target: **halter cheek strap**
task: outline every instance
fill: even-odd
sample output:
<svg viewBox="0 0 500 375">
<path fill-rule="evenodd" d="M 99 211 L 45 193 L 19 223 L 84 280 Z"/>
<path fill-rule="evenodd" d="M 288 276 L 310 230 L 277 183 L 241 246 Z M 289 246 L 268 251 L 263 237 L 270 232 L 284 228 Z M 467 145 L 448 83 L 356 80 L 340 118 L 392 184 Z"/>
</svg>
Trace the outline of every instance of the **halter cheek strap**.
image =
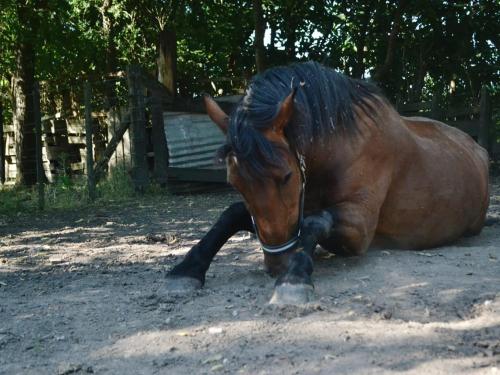
<svg viewBox="0 0 500 375">
<path fill-rule="evenodd" d="M 305 158 L 297 152 L 297 157 L 299 164 L 302 179 L 302 183 L 300 196 L 299 207 L 299 214 L 296 232 L 289 240 L 284 243 L 277 245 L 267 245 L 262 242 L 255 220 L 252 215 L 251 218 L 255 233 L 260 243 L 262 248 L 265 253 L 274 254 L 278 254 L 286 251 L 296 247 L 300 238 L 301 231 L 303 220 L 303 214 L 304 200 L 306 180 L 305 167 Z"/>
</svg>

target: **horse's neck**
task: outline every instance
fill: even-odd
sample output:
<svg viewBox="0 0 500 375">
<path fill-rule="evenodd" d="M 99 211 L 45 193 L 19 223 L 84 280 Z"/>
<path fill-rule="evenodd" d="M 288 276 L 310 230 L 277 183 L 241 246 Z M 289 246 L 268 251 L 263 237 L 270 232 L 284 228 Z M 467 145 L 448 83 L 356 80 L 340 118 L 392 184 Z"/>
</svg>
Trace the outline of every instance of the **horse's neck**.
<svg viewBox="0 0 500 375">
<path fill-rule="evenodd" d="M 312 177 L 317 176 L 321 177 L 326 173 L 330 174 L 332 171 L 345 168 L 358 158 L 366 146 L 367 138 L 366 136 L 355 134 L 343 134 L 339 132 L 325 138 L 312 142 L 305 147 L 303 152 L 307 173 Z"/>
</svg>

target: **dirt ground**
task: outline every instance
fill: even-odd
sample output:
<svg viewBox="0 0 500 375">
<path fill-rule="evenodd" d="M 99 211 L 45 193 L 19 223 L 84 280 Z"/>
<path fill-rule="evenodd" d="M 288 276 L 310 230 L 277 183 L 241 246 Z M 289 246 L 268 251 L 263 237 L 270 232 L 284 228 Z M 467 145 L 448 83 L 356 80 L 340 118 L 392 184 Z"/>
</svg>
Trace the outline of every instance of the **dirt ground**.
<svg viewBox="0 0 500 375">
<path fill-rule="evenodd" d="M 374 250 L 360 258 L 318 257 L 314 276 L 316 300 L 309 305 L 298 307 L 274 307 L 267 304 L 275 281 L 265 274 L 257 241 L 246 234 L 237 235 L 221 251 L 209 271 L 205 288 L 190 295 L 172 295 L 164 292 L 165 274 L 202 235 L 225 207 L 238 198 L 232 192 L 204 195 L 149 198 L 119 206 L 59 214 L 32 215 L 0 220 L 0 374 L 209 374 L 213 373 L 254 374 L 500 374 L 500 224 L 486 227 L 480 236 L 461 240 L 452 246 L 422 252 L 387 250 Z M 490 216 L 500 216 L 500 182 L 497 178 L 493 186 Z"/>
</svg>

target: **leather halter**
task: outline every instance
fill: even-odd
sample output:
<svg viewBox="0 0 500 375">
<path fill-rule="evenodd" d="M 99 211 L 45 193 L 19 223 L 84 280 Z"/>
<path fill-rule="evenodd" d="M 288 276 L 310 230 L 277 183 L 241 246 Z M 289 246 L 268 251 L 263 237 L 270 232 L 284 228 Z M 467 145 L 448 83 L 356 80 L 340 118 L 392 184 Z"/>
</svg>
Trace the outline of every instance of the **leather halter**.
<svg viewBox="0 0 500 375">
<path fill-rule="evenodd" d="M 298 243 L 301 234 L 301 230 L 303 221 L 303 214 L 304 200 L 306 180 L 306 175 L 305 160 L 304 156 L 297 152 L 296 155 L 299 163 L 299 167 L 301 174 L 302 182 L 299 205 L 299 213 L 297 225 L 297 228 L 293 236 L 287 241 L 281 244 L 277 245 L 268 245 L 264 244 L 260 237 L 258 229 L 255 220 L 252 215 L 251 218 L 255 233 L 260 243 L 262 248 L 265 253 L 274 254 L 278 254 L 286 251 L 296 247 Z"/>
</svg>

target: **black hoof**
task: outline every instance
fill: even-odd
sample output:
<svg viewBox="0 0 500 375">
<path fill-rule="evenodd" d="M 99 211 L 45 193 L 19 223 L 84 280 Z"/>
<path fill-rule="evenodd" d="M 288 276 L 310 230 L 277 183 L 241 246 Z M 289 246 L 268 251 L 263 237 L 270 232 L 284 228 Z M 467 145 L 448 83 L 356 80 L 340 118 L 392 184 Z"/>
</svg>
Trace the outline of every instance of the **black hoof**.
<svg viewBox="0 0 500 375">
<path fill-rule="evenodd" d="M 269 303 L 277 305 L 300 305 L 305 304 L 309 302 L 313 299 L 314 291 L 314 286 L 307 284 L 296 284 L 284 283 L 275 287 L 273 295 Z"/>
<path fill-rule="evenodd" d="M 162 286 L 159 291 L 168 294 L 188 294 L 192 292 L 201 288 L 203 283 L 199 280 L 191 277 L 184 277 L 174 276 L 166 278 L 166 285 Z"/>
</svg>

